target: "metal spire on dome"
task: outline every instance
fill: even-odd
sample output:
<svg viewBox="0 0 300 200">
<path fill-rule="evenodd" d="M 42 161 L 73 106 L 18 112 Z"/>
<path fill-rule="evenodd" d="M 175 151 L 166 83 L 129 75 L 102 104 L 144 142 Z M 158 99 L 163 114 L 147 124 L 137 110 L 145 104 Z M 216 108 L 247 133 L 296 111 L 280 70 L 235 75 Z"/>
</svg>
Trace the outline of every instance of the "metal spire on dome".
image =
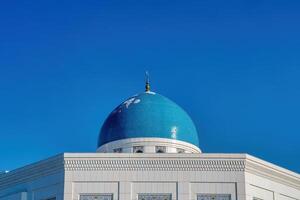
<svg viewBox="0 0 300 200">
<path fill-rule="evenodd" d="M 150 91 L 150 87 L 149 74 L 147 70 L 145 73 L 145 91 L 148 92 Z"/>
</svg>

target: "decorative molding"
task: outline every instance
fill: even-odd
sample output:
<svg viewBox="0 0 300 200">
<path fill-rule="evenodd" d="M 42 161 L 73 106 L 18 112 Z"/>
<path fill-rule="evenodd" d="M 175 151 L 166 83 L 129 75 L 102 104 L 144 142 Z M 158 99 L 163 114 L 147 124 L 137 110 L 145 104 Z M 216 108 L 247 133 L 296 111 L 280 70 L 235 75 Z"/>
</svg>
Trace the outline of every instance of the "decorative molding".
<svg viewBox="0 0 300 200">
<path fill-rule="evenodd" d="M 129 159 L 123 159 L 118 158 L 114 159 L 89 159 L 79 160 L 75 159 L 69 160 L 70 159 L 65 160 L 64 165 L 66 171 L 244 171 L 245 167 L 245 160 L 237 159 L 222 160 L 218 159 L 182 159 L 147 159 L 143 158 L 139 159 L 135 158 Z"/>
</svg>

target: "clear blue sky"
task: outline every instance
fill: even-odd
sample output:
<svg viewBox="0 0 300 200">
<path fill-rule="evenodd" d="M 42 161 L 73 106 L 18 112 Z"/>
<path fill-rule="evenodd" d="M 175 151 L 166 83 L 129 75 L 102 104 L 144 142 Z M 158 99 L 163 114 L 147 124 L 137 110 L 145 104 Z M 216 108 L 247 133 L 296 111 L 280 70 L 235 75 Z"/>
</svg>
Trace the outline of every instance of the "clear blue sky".
<svg viewBox="0 0 300 200">
<path fill-rule="evenodd" d="M 300 173 L 300 12 L 300 1 L 294 1 L 208 1 L 99 1 L 13 1 L 1 2 L 0 10 L 0 170 L 10 170 L 62 152 L 95 152 L 98 133 L 103 121 L 113 108 L 126 98 L 144 89 L 144 70 L 150 71 L 153 90 L 166 96 L 178 103 L 191 115 L 198 129 L 201 149 L 205 152 L 213 152 L 236 153 L 245 152 Z"/>
</svg>

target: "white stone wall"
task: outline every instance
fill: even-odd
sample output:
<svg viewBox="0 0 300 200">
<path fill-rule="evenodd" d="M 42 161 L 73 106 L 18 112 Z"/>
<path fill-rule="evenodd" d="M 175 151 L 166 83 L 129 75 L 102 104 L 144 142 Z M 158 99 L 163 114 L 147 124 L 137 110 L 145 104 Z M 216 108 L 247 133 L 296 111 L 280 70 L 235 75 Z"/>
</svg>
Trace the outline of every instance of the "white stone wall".
<svg viewBox="0 0 300 200">
<path fill-rule="evenodd" d="M 300 200 L 300 175 L 245 154 L 162 154 L 88 153 L 66 153 L 16 170 L 0 177 L 0 200 L 46 200 L 54 196 L 58 200 L 79 200 L 80 195 L 98 194 L 113 194 L 113 200 L 137 200 L 138 194 L 152 193 L 157 194 L 172 194 L 172 200 L 197 200 L 197 194 L 230 194 L 232 200 L 250 200 L 254 198 L 266 200 Z"/>
<path fill-rule="evenodd" d="M 300 200 L 300 189 L 299 174 L 294 173 L 282 168 L 266 162 L 251 156 L 248 156 L 247 163 L 249 167 L 249 171 L 245 171 L 245 176 L 246 200 L 252 200 L 256 198 L 258 199 L 271 200 Z"/>
<path fill-rule="evenodd" d="M 159 194 L 171 194 L 173 200 L 197 200 L 197 194 L 230 194 L 232 200 L 249 200 L 255 198 L 266 200 L 300 200 L 300 178 L 299 174 L 294 173 L 256 158 L 245 154 L 190 154 L 186 155 L 172 154 L 74 154 L 70 155 L 66 155 L 65 174 L 65 200 L 78 200 L 81 193 L 85 194 L 100 193 L 112 193 L 114 200 L 137 200 L 138 194 L 148 193 Z M 111 188 L 107 191 L 105 188 Z"/>
<path fill-rule="evenodd" d="M 239 195 L 239 199 L 245 199 L 245 194 L 243 186 L 243 177 L 242 173 L 238 174 L 230 173 L 209 173 L 211 174 L 188 172 L 189 173 L 169 172 L 118 172 L 108 171 L 104 172 L 86 171 L 71 172 L 73 173 L 66 172 L 66 176 L 73 176 L 72 180 L 66 181 L 65 184 L 65 200 L 78 200 L 80 194 L 88 194 L 109 193 L 113 194 L 115 200 L 119 199 L 126 200 L 136 200 L 139 193 L 163 193 L 172 194 L 172 200 L 181 199 L 189 199 L 196 200 L 199 193 L 224 194 L 231 194 L 232 199 L 236 199 L 237 195 Z M 201 177 L 201 180 L 196 178 Z M 220 179 L 216 178 L 218 175 Z"/>
<path fill-rule="evenodd" d="M 199 154 L 190 155 L 158 154 L 104 154 L 86 155 L 86 157 L 82 154 L 77 156 L 73 154 L 71 157 L 66 156 L 65 187 L 65 200 L 78 200 L 80 194 L 105 193 L 112 193 L 114 200 L 120 199 L 123 200 L 137 200 L 138 194 L 148 193 L 159 194 L 172 194 L 172 200 L 196 200 L 199 193 L 224 194 L 230 194 L 232 199 L 237 199 L 237 197 L 242 200 L 246 199 L 244 183 L 244 160 L 240 157 L 233 158 L 229 160 L 211 157 L 201 158 Z"/>
<path fill-rule="evenodd" d="M 257 198 L 267 200 L 299 200 L 300 198 L 300 192 L 298 189 L 282 184 L 273 181 L 256 175 L 251 174 L 246 172 L 246 181 L 245 186 L 246 188 L 247 200 L 253 200 L 253 198 Z"/>
</svg>

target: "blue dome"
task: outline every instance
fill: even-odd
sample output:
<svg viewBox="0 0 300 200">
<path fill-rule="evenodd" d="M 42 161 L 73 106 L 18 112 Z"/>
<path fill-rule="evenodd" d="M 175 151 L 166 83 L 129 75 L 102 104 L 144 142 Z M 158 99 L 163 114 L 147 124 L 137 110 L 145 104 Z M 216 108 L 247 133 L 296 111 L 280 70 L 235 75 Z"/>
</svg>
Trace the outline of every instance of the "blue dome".
<svg viewBox="0 0 300 200">
<path fill-rule="evenodd" d="M 190 143 L 198 147 L 199 140 L 198 139 L 198 135 L 194 124 L 188 114 L 180 107 L 172 101 L 165 97 L 156 93 L 150 92 L 145 92 L 131 97 L 122 103 L 116 108 L 112 112 L 105 121 L 101 129 L 98 141 L 98 147 L 110 142 L 122 139 L 147 137 L 151 137 L 173 139 Z"/>
</svg>

